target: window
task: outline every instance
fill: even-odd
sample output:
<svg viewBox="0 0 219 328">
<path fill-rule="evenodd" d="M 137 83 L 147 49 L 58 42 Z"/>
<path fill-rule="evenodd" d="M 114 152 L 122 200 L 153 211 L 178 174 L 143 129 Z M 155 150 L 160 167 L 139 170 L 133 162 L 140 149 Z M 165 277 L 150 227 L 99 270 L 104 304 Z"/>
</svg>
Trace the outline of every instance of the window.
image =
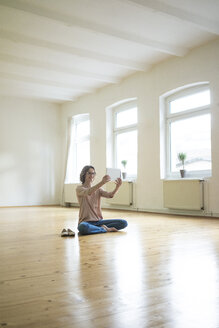
<svg viewBox="0 0 219 328">
<path fill-rule="evenodd" d="M 90 125 L 89 114 L 83 114 L 74 116 L 71 123 L 70 142 L 68 157 L 65 183 L 70 183 L 79 182 L 79 178 L 81 170 L 84 166 L 90 164 Z"/>
<path fill-rule="evenodd" d="M 211 172 L 211 124 L 210 101 L 210 91 L 208 85 L 201 85 L 203 86 L 194 87 L 185 89 L 166 98 L 165 106 L 166 108 L 166 146 L 167 148 L 166 157 L 167 177 L 173 177 L 177 175 L 181 167 L 177 154 L 182 152 L 186 153 L 185 168 L 188 177 L 210 176 Z"/>
<path fill-rule="evenodd" d="M 111 146 L 106 149 L 112 153 L 110 157 L 111 161 L 107 161 L 107 165 L 119 168 L 123 171 L 125 171 L 121 163 L 124 160 L 128 161 L 125 170 L 127 174 L 127 179 L 132 179 L 136 178 L 137 174 L 137 148 L 138 142 L 137 140 L 138 136 L 137 132 L 138 114 L 136 100 L 132 100 L 112 107 L 110 107 L 111 120 L 107 118 L 107 122 L 108 128 L 110 124 L 110 133 L 108 139 L 110 138 Z M 112 124 L 108 123 L 111 122 Z"/>
</svg>

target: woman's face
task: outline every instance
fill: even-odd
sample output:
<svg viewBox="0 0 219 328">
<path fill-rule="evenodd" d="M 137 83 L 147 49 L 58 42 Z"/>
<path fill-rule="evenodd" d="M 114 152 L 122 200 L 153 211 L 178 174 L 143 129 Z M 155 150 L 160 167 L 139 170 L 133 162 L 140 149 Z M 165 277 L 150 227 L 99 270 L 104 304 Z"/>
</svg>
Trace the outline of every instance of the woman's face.
<svg viewBox="0 0 219 328">
<path fill-rule="evenodd" d="M 96 173 L 94 169 L 93 168 L 89 168 L 89 169 L 86 174 L 85 179 L 85 183 L 92 183 L 94 180 Z"/>
</svg>

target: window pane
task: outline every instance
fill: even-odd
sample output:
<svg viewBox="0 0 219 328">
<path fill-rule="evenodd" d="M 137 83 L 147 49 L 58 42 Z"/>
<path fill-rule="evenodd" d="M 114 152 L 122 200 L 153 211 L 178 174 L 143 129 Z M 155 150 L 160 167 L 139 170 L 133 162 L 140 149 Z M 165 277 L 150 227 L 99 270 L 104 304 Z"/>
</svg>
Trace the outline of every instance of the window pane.
<svg viewBox="0 0 219 328">
<path fill-rule="evenodd" d="M 90 132 L 90 122 L 88 113 L 85 119 L 85 114 L 80 115 L 76 115 L 71 126 L 71 134 L 69 142 L 70 142 L 67 164 L 65 183 L 70 183 L 79 182 L 80 180 L 79 176 L 82 168 L 86 165 L 90 163 L 90 140 L 89 136 Z"/>
<path fill-rule="evenodd" d="M 137 122 L 137 108 L 133 108 L 126 110 L 116 113 L 116 128 L 120 128 L 121 127 L 130 125 L 138 123 Z"/>
<path fill-rule="evenodd" d="M 76 124 L 76 139 L 78 139 L 88 136 L 90 133 L 90 124 L 89 120 L 87 120 Z"/>
<path fill-rule="evenodd" d="M 78 182 L 80 179 L 80 173 L 82 169 L 85 165 L 90 165 L 90 141 L 85 141 L 76 144 L 76 171 L 74 175 L 75 179 L 74 178 L 75 182 Z"/>
<path fill-rule="evenodd" d="M 65 181 L 65 183 L 72 183 L 74 180 L 74 169 L 73 171 L 74 166 L 74 162 L 73 149 L 72 144 L 71 147 L 70 147 L 68 156 L 67 165 Z"/>
<path fill-rule="evenodd" d="M 117 162 L 117 167 L 122 169 L 121 170 L 123 171 L 123 167 L 121 163 L 122 160 L 127 160 L 127 162 L 126 171 L 128 175 L 137 175 L 137 132 L 136 130 L 128 132 L 122 133 L 121 133 L 116 136 L 116 142 Z"/>
<path fill-rule="evenodd" d="M 209 105 L 210 103 L 210 91 L 208 90 L 206 90 L 201 92 L 190 95 L 183 97 L 177 99 L 170 102 L 170 113 L 176 113 L 187 110 L 197 108 L 203 106 Z"/>
<path fill-rule="evenodd" d="M 189 171 L 206 170 L 211 170 L 211 115 L 206 113 L 205 115 L 197 116 L 190 118 L 179 120 L 170 124 L 171 141 L 171 150 L 170 154 L 171 160 L 171 171 L 174 172 L 178 171 L 182 168 L 178 160 L 177 155 L 180 152 L 186 153 L 187 157 L 185 163 L 185 170 Z"/>
</svg>

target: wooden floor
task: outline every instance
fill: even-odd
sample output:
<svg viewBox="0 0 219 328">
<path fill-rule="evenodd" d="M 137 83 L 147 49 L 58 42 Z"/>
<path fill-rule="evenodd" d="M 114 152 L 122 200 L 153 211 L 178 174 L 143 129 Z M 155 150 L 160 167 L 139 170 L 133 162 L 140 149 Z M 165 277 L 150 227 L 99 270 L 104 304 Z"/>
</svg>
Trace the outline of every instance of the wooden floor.
<svg viewBox="0 0 219 328">
<path fill-rule="evenodd" d="M 78 209 L 55 207 L 30 207 L 28 208 L 0 208 L 0 327 L 32 328 L 78 328 L 133 328 L 137 327 L 178 328 L 219 328 L 219 219 L 186 217 L 115 211 L 104 211 L 104 218 L 126 218 L 130 224 L 123 232 L 102 234 L 89 236 L 77 236 L 73 238 L 60 238 L 60 231 L 64 226 L 76 230 Z"/>
</svg>

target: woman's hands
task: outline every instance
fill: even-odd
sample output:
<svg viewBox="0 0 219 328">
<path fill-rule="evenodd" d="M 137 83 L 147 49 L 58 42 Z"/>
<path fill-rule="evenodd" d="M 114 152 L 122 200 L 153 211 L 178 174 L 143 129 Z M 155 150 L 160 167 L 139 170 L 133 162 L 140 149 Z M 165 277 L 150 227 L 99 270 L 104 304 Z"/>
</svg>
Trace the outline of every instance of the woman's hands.
<svg viewBox="0 0 219 328">
<path fill-rule="evenodd" d="M 115 182 L 116 186 L 113 192 L 112 193 L 112 198 L 114 194 L 115 194 L 122 184 L 122 180 L 121 178 L 117 178 L 114 182 Z M 105 175 L 102 179 L 101 183 L 102 185 L 107 183 L 107 182 L 111 181 L 111 179 L 109 175 Z"/>
<path fill-rule="evenodd" d="M 110 181 L 111 179 L 109 175 L 105 175 L 102 179 L 102 183 L 104 184 Z"/>
<path fill-rule="evenodd" d="M 105 175 L 102 179 L 102 183 L 104 184 L 110 181 L 111 181 L 111 179 L 109 175 Z M 119 188 L 122 184 L 122 179 L 121 178 L 117 178 L 114 182 L 115 182 L 116 186 Z"/>
<path fill-rule="evenodd" d="M 122 179 L 121 178 L 117 178 L 115 181 L 116 187 L 119 188 L 122 184 Z"/>
<path fill-rule="evenodd" d="M 111 197 L 114 197 L 115 194 L 118 190 L 122 184 L 122 179 L 120 178 L 118 178 L 114 181 L 116 185 L 115 189 L 111 192 Z"/>
</svg>

